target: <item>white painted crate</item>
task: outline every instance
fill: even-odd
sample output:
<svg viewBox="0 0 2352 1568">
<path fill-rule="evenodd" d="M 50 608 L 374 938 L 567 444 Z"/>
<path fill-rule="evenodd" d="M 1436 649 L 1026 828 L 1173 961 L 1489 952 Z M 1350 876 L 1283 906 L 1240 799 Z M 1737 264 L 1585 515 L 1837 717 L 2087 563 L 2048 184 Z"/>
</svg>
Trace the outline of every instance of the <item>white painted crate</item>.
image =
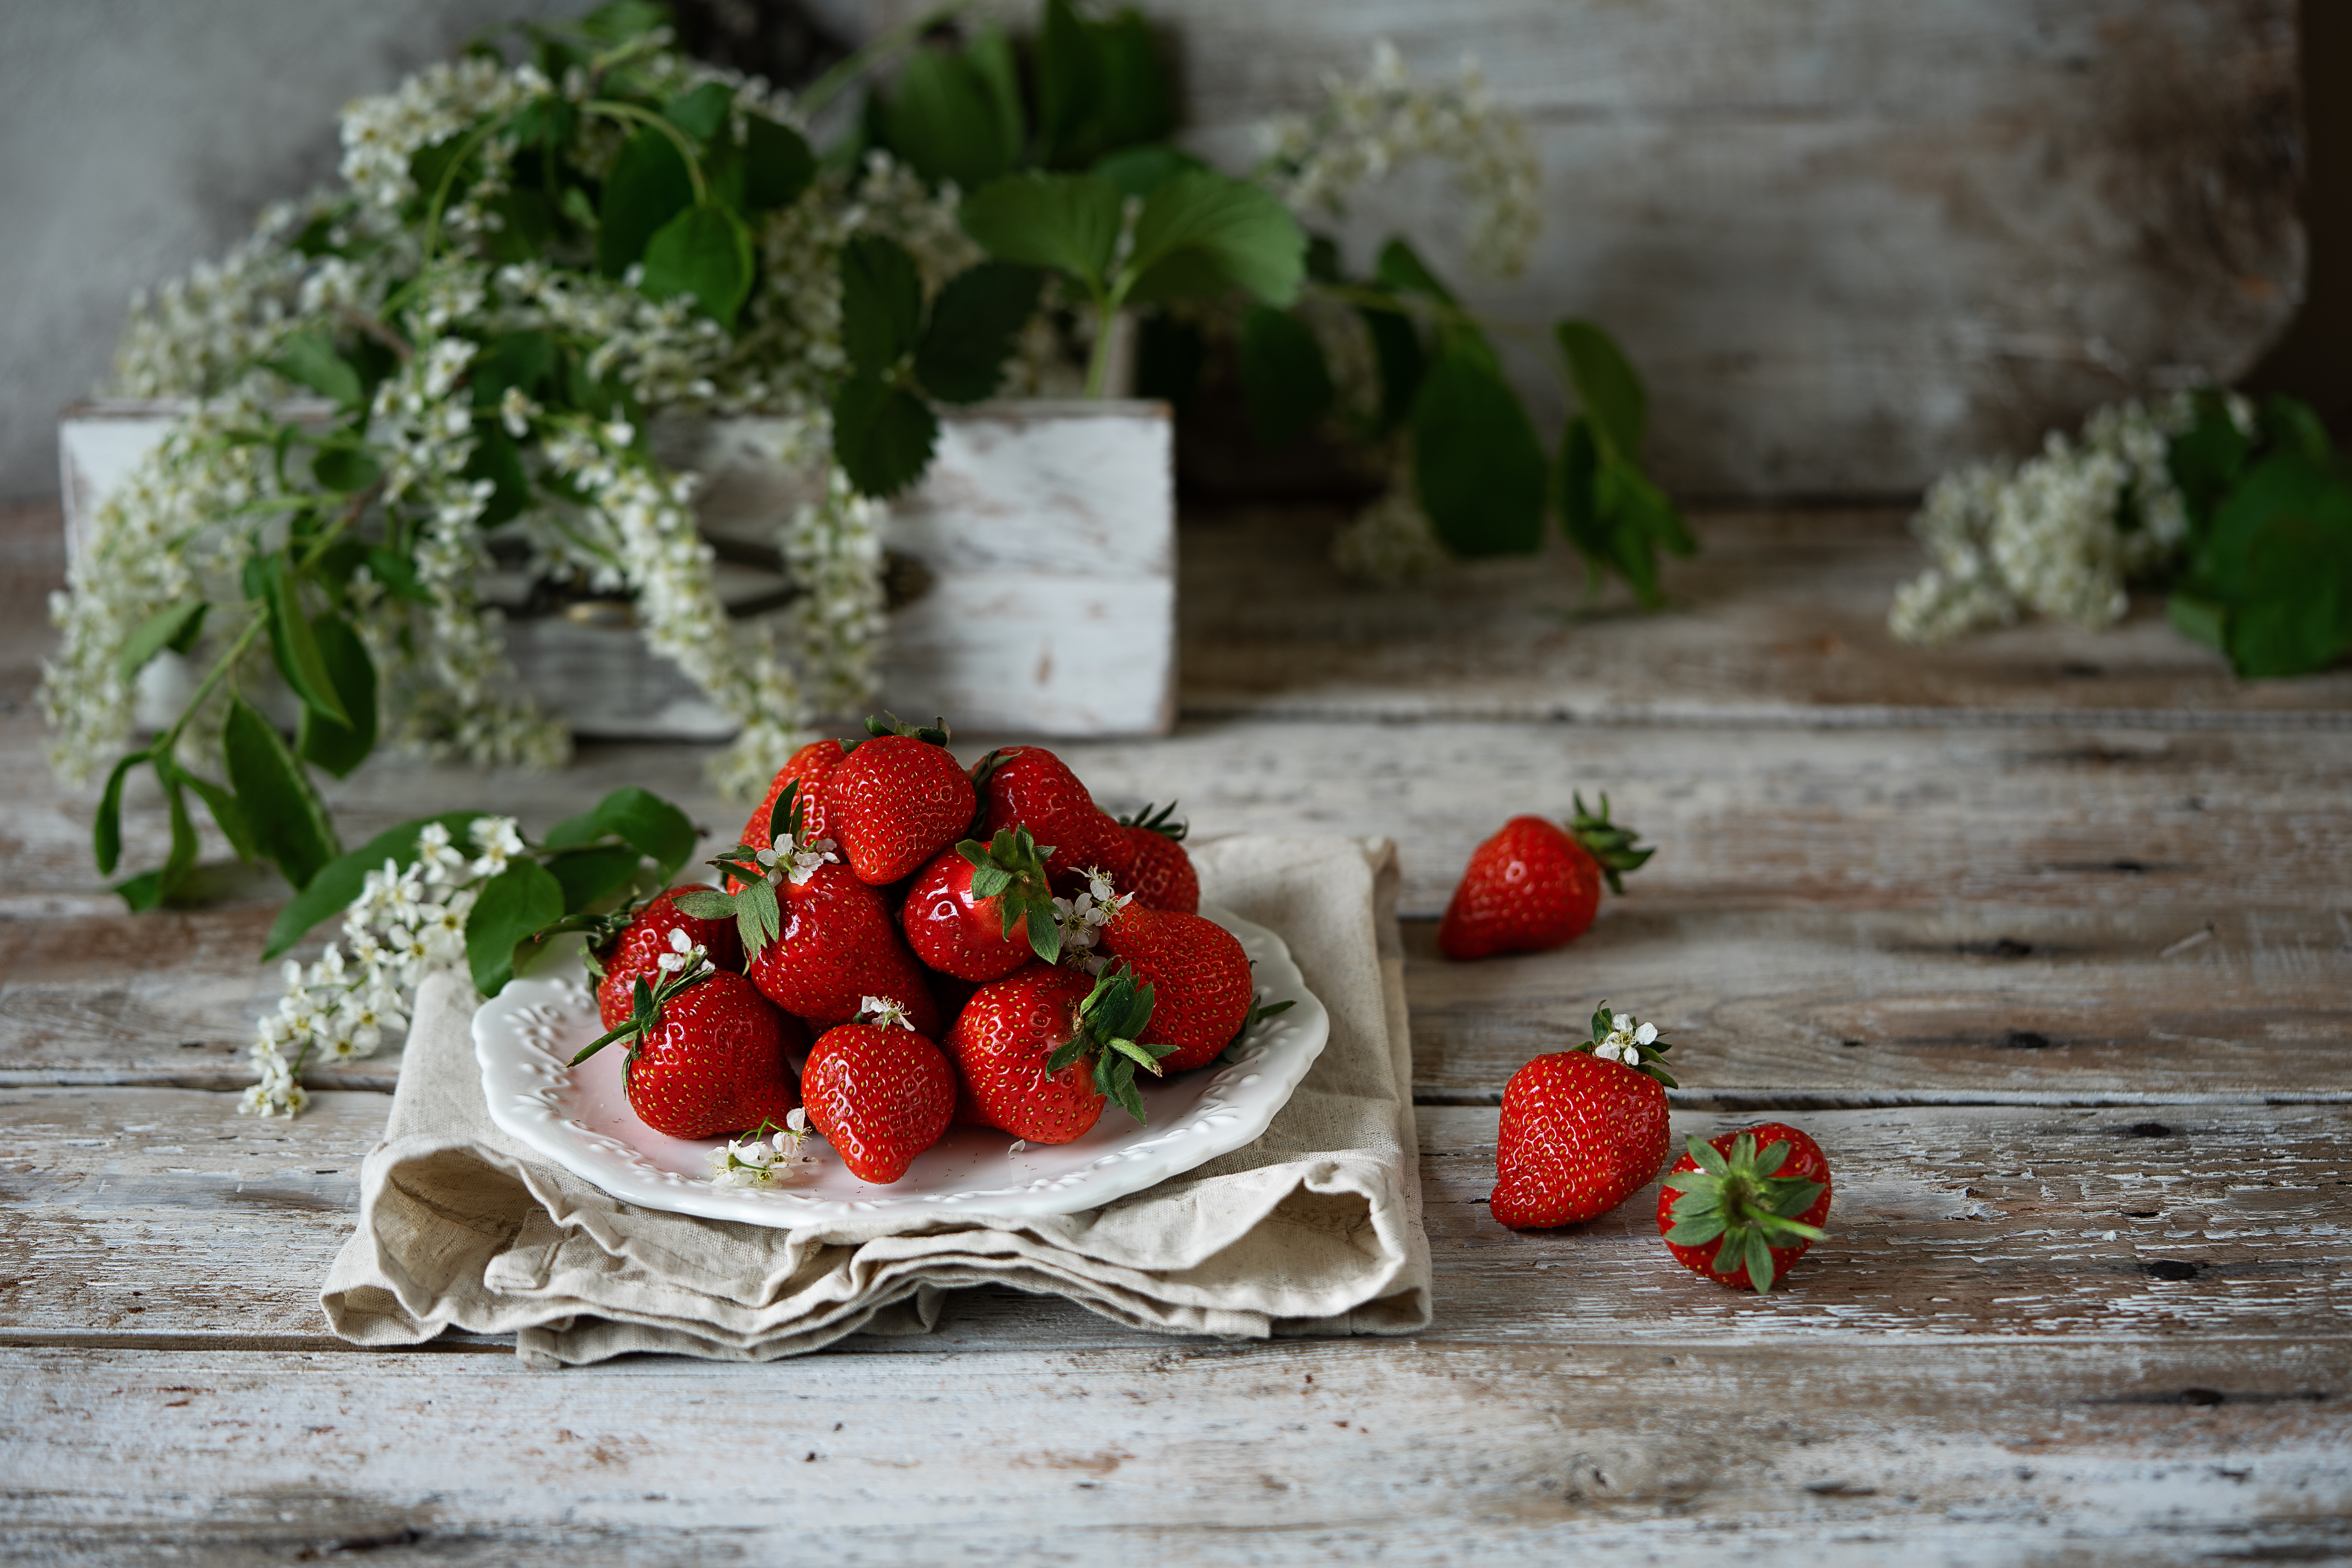
<svg viewBox="0 0 2352 1568">
<path fill-rule="evenodd" d="M 928 587 L 891 614 L 880 703 L 908 717 L 943 715 L 959 727 L 1064 736 L 1164 733 L 1174 721 L 1175 605 L 1172 427 L 1165 405 L 1130 401 L 1032 401 L 980 405 L 945 417 L 937 457 L 922 485 L 893 504 L 885 543 L 920 564 Z M 583 737 L 719 740 L 733 727 L 669 661 L 648 653 L 635 629 L 549 616 L 509 620 L 508 645 L 523 679 Z M 654 437 L 666 459 L 703 476 L 697 512 L 711 537 L 766 546 L 813 482 L 779 461 L 784 427 L 774 419 L 729 418 L 664 421 Z M 166 403 L 79 405 L 59 426 L 63 504 L 68 548 L 78 548 L 83 522 L 164 432 L 175 409 Z M 720 565 L 721 595 L 739 604 L 780 585 L 753 567 Z M 167 709 L 184 677 L 165 655 L 142 684 L 142 708 Z M 524 582 L 485 583 L 487 598 L 520 600 Z"/>
</svg>

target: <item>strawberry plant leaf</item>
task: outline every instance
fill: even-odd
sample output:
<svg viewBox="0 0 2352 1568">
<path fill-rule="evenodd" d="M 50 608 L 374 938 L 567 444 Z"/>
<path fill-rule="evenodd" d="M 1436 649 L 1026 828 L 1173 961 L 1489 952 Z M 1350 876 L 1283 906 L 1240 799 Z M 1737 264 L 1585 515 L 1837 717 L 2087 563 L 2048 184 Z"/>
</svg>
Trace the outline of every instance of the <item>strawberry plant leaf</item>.
<svg viewBox="0 0 2352 1568">
<path fill-rule="evenodd" d="M 258 852 L 274 861 L 294 887 L 303 889 L 341 852 L 331 822 L 302 767 L 272 725 L 240 698 L 232 697 L 224 727 L 223 747 L 228 784 L 244 808 Z"/>
<path fill-rule="evenodd" d="M 1264 304 L 1286 307 L 1296 300 L 1305 274 L 1306 235 L 1286 207 L 1262 186 L 1211 171 L 1186 171 L 1170 178 L 1147 198 L 1134 227 L 1133 249 L 1121 271 L 1124 297 L 1135 303 L 1153 302 L 1238 288 Z"/>
<path fill-rule="evenodd" d="M 725 84 L 710 80 L 687 93 L 672 99 L 661 110 L 662 116 L 699 142 L 709 142 L 726 123 L 733 103 L 733 93 Z"/>
<path fill-rule="evenodd" d="M 1089 173 L 1114 184 L 1125 196 L 1145 198 L 1179 174 L 1209 169 L 1209 165 L 1199 158 L 1164 142 L 1129 147 L 1105 155 L 1094 163 Z"/>
<path fill-rule="evenodd" d="M 1446 353 L 1433 365 L 1416 398 L 1412 422 L 1416 489 L 1435 532 L 1452 553 L 1463 558 L 1533 553 L 1542 540 L 1547 464 L 1523 406 L 1496 370 L 1457 350 Z"/>
<path fill-rule="evenodd" d="M 199 633 L 209 605 L 202 599 L 173 604 L 149 616 L 126 640 L 117 668 L 124 682 L 131 682 L 148 663 L 168 647 L 184 651 Z"/>
<path fill-rule="evenodd" d="M 545 866 L 562 889 L 562 912 L 567 915 L 579 912 L 627 884 L 641 864 L 641 856 L 634 847 L 622 845 L 567 851 L 550 857 Z"/>
<path fill-rule="evenodd" d="M 648 241 L 658 230 L 694 204 L 694 187 L 684 159 L 667 133 L 650 127 L 636 132 L 622 147 L 605 178 L 596 235 L 596 266 L 605 277 L 617 278 L 645 256 Z"/>
<path fill-rule="evenodd" d="M 938 437 L 938 422 L 927 405 L 911 392 L 859 374 L 845 381 L 836 393 L 833 405 L 835 454 L 854 486 L 863 494 L 881 500 L 898 494 L 916 480 L 928 466 Z"/>
<path fill-rule="evenodd" d="M 506 869 L 484 883 L 466 923 L 466 945 L 469 969 L 477 990 L 485 996 L 495 996 L 512 975 L 515 947 L 565 915 L 563 886 L 535 859 L 522 858 L 510 861 Z"/>
<path fill-rule="evenodd" d="M 1044 279 L 1034 268 L 1000 261 L 983 261 L 954 276 L 940 289 L 917 349 L 913 373 L 930 395 L 947 403 L 966 404 L 984 399 L 997 392 L 1019 332 L 1034 313 Z"/>
<path fill-rule="evenodd" d="M 767 116 L 747 112 L 744 159 L 744 205 L 753 212 L 782 206 L 797 199 L 814 180 L 817 161 L 804 138 L 797 132 Z"/>
<path fill-rule="evenodd" d="M 879 101 L 876 120 L 883 142 L 932 184 L 951 181 L 971 191 L 1015 168 L 1025 140 L 1025 126 L 1010 47 L 1000 28 L 984 26 L 967 52 L 957 54 L 937 49 L 919 49 L 908 58 L 890 94 Z"/>
<path fill-rule="evenodd" d="M 312 619 L 310 629 L 323 671 L 350 721 L 341 721 L 306 702 L 298 723 L 297 753 L 339 778 L 347 776 L 371 754 L 377 738 L 377 673 L 364 644 L 350 623 L 330 610 Z"/>
<path fill-rule="evenodd" d="M 689 207 L 672 217 L 651 236 L 646 246 L 641 291 L 655 300 L 691 294 L 706 313 L 730 331 L 753 279 L 754 268 L 750 232 L 732 210 L 712 204 Z"/>
<path fill-rule="evenodd" d="M 921 279 L 910 254 L 895 241 L 877 235 L 859 235 L 844 246 L 839 261 L 843 347 L 854 369 L 863 376 L 887 379 L 901 359 L 915 349 L 921 325 L 923 300 Z"/>
<path fill-rule="evenodd" d="M 404 866 L 415 859 L 418 836 L 425 826 L 437 823 L 461 842 L 478 812 L 457 811 L 411 820 L 383 831 L 357 848 L 331 859 L 278 914 L 261 955 L 265 962 L 281 955 L 320 922 L 340 913 L 360 895 L 367 872 L 381 869 L 387 860 Z M 270 852 L 257 832 L 253 837 L 255 851 L 267 857 Z"/>
<path fill-rule="evenodd" d="M 1321 344 L 1306 322 L 1292 313 L 1258 304 L 1244 317 L 1238 351 L 1244 396 L 1255 440 L 1270 452 L 1284 449 L 1312 427 L 1329 410 L 1336 392 Z"/>
<path fill-rule="evenodd" d="M 571 848 L 587 847 L 608 836 L 618 839 L 656 863 L 657 879 L 667 884 L 691 856 L 698 836 L 684 812 L 665 799 L 638 786 L 625 786 L 608 793 L 588 812 L 558 822 L 548 830 L 541 842 L 550 848 Z"/>
<path fill-rule="evenodd" d="M 1108 288 L 1107 275 L 1121 227 L 1121 195 L 1109 182 L 1090 176 L 1031 172 L 1007 175 L 978 189 L 962 203 L 959 218 L 967 234 L 996 259 L 1056 269 L 1076 278 L 1092 296 L 1102 296 Z"/>
</svg>

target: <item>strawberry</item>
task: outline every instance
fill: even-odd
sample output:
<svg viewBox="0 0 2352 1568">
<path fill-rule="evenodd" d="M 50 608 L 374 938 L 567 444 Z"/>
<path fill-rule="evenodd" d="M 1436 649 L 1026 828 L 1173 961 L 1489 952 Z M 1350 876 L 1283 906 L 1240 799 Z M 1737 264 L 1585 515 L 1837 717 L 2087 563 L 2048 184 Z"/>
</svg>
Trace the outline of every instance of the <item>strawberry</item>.
<svg viewBox="0 0 2352 1568">
<path fill-rule="evenodd" d="M 1046 871 L 1056 890 L 1073 896 L 1084 885 L 1088 867 L 1124 868 L 1133 854 L 1118 822 L 1098 808 L 1082 782 L 1051 752 L 1038 746 L 1015 746 L 991 752 L 973 769 L 973 781 L 982 793 L 982 820 L 978 831 L 991 836 L 1006 827 L 1027 827 L 1046 855 Z"/>
<path fill-rule="evenodd" d="M 915 879 L 901 910 L 901 925 L 913 952 L 929 968 L 971 982 L 986 982 L 1008 974 L 1034 957 L 1050 963 L 1060 958 L 1061 935 L 1040 851 L 1025 828 L 999 829 L 989 846 L 969 838 L 934 858 Z"/>
<path fill-rule="evenodd" d="M 824 788 L 824 818 L 856 875 L 870 885 L 889 884 L 908 876 L 968 833 L 976 810 L 973 784 L 946 748 L 949 737 L 944 725 L 919 729 L 900 724 L 892 714 L 866 721 L 873 738 L 862 742 L 831 771 Z"/>
<path fill-rule="evenodd" d="M 1605 1001 L 1591 1017 L 1592 1039 L 1568 1051 L 1538 1057 L 1513 1074 L 1504 1091 L 1496 1152 L 1497 1181 L 1490 1197 L 1490 1212 L 1500 1224 L 1517 1228 L 1546 1227 L 1588 1221 L 1614 1208 L 1656 1176 L 1671 1144 L 1665 1089 L 1675 1082 L 1657 1061 L 1669 1047 L 1654 1026 L 1609 1011 Z"/>
<path fill-rule="evenodd" d="M 1502 952 L 1539 951 L 1565 944 L 1589 929 L 1597 912 L 1601 884 L 1622 895 L 1621 873 L 1640 868 L 1654 851 L 1635 846 L 1636 832 L 1611 823 L 1606 795 L 1598 816 L 1590 815 L 1578 795 L 1573 818 L 1566 830 L 1545 817 L 1516 816 L 1475 848 L 1444 914 L 1437 939 L 1440 952 L 1449 959 L 1470 960 Z"/>
<path fill-rule="evenodd" d="M 1672 1255 L 1684 1266 L 1730 1289 L 1752 1289 L 1761 1295 L 1825 1234 L 1820 1227 L 1832 1205 L 1832 1175 L 1822 1151 L 1808 1134 L 1786 1124 L 1769 1122 L 1701 1142 L 1693 1137 L 1661 1190 L 1656 1219 Z"/>
<path fill-rule="evenodd" d="M 708 918 L 731 915 L 749 956 L 746 972 L 758 989 L 788 1012 L 823 1025 L 854 1018 L 864 996 L 888 995 L 903 997 L 918 1030 L 936 1030 L 940 1015 L 919 966 L 906 948 L 883 890 L 861 881 L 830 852 L 827 839 L 803 845 L 796 827 L 802 814 L 793 811 L 779 850 L 739 847 L 710 861 L 737 888 L 731 893 L 704 889 L 679 900 L 685 911 Z"/>
<path fill-rule="evenodd" d="M 1153 990 L 1155 1002 L 1149 1027 L 1139 1039 L 1174 1047 L 1159 1065 L 1162 1070 L 1184 1070 L 1205 1064 L 1222 1052 L 1251 1020 L 1255 989 L 1250 963 L 1238 940 L 1213 921 L 1195 914 L 1153 909 L 1120 899 L 1100 935 L 1102 952 L 1129 964 Z M 1106 881 L 1097 890 L 1108 892 Z"/>
<path fill-rule="evenodd" d="M 1124 966 L 1092 980 L 1074 970 L 1036 963 L 978 988 L 945 1040 L 965 1088 L 960 1116 L 1040 1143 L 1067 1143 L 1092 1130 L 1108 1101 L 1116 1101 L 1140 1123 L 1146 1116 L 1132 1077 L 1138 1064 L 1155 1071 L 1167 1047 L 1139 1043 L 1153 1005 L 1153 992 Z"/>
<path fill-rule="evenodd" d="M 1200 895 L 1197 874 L 1181 843 L 1188 833 L 1188 823 L 1170 820 L 1176 805 L 1172 802 L 1156 814 L 1149 803 L 1134 816 L 1117 819 L 1129 853 L 1124 866 L 1109 866 L 1119 884 L 1134 894 L 1138 903 L 1154 909 L 1197 914 Z"/>
<path fill-rule="evenodd" d="M 637 977 L 658 980 L 660 957 L 673 951 L 673 933 L 682 933 L 685 944 L 675 949 L 682 954 L 699 945 L 717 967 L 740 971 L 744 960 L 735 924 L 727 920 L 697 918 L 679 910 L 674 901 L 679 897 L 709 890 L 694 884 L 671 888 L 647 902 L 611 941 L 591 955 L 601 973 L 596 989 L 600 1017 L 606 1029 L 615 1028 L 632 1016 L 634 985 Z"/>
<path fill-rule="evenodd" d="M 632 1016 L 572 1058 L 574 1066 L 619 1038 L 630 1040 L 624 1081 L 630 1106 L 646 1125 L 673 1138 L 705 1139 L 783 1120 L 801 1101 L 786 1057 L 808 1041 L 800 1021 L 781 1013 L 740 974 L 703 965 L 669 973 L 656 986 L 641 977 L 634 984 Z"/>
<path fill-rule="evenodd" d="M 951 1121 L 958 1091 L 954 1072 L 936 1044 L 916 1030 L 898 1004 L 877 997 L 866 999 L 866 1011 L 875 1020 L 846 1023 L 827 1030 L 811 1048 L 803 1079 L 809 1120 L 860 1180 L 886 1185 L 901 1178 L 915 1157 L 936 1143 Z"/>
<path fill-rule="evenodd" d="M 764 797 L 747 821 L 740 842 L 759 847 L 770 847 L 779 833 L 772 825 L 778 804 L 788 787 L 796 786 L 796 799 L 805 803 L 805 836 L 812 840 L 824 837 L 825 822 L 823 803 L 824 784 L 854 743 L 828 738 L 813 742 L 796 751 L 776 775 Z M 785 806 L 785 818 L 789 820 L 790 805 Z"/>
</svg>

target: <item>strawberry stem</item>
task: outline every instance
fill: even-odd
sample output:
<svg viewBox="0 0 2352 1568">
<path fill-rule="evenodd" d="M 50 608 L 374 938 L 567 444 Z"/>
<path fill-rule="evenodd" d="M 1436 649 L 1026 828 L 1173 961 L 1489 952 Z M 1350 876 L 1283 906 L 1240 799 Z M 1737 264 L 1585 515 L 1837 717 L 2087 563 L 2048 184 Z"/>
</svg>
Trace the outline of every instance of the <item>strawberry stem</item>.
<svg viewBox="0 0 2352 1568">
<path fill-rule="evenodd" d="M 1622 895 L 1624 891 L 1621 875 L 1639 868 L 1654 854 L 1654 847 L 1637 847 L 1638 830 L 1611 822 L 1609 800 L 1605 793 L 1600 796 L 1600 810 L 1596 816 L 1586 807 L 1579 792 L 1572 796 L 1575 813 L 1567 831 L 1596 860 L 1612 892 Z"/>
</svg>

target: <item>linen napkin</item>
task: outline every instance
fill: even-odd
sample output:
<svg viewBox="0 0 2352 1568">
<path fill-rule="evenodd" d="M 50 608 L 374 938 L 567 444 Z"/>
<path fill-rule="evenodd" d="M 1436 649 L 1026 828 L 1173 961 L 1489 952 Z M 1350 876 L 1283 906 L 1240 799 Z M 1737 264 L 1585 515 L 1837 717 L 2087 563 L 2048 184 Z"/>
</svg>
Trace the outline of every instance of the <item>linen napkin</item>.
<svg viewBox="0 0 2352 1568">
<path fill-rule="evenodd" d="M 1422 1224 L 1393 847 L 1387 840 L 1249 835 L 1192 847 L 1204 897 L 1279 932 L 1330 1017 L 1329 1043 L 1262 1138 L 1184 1174 L 1088 1212 L 1019 1221 L 932 1215 L 835 1223 L 794 1231 L 646 1210 L 616 1200 L 502 1134 L 488 1119 L 469 1028 L 475 996 L 462 978 L 438 978 L 421 988 L 384 1141 L 363 1163 L 360 1225 L 331 1267 L 320 1300 L 334 1332 L 362 1345 L 417 1343 L 450 1328 L 515 1335 L 524 1362 L 546 1368 L 646 1351 L 758 1361 L 815 1351 L 852 1332 L 920 1334 L 939 1324 L 947 1291 L 989 1282 L 1066 1298 L 1120 1323 L 1149 1330 L 1232 1337 L 1415 1331 L 1431 1321 L 1429 1249 Z"/>
</svg>

